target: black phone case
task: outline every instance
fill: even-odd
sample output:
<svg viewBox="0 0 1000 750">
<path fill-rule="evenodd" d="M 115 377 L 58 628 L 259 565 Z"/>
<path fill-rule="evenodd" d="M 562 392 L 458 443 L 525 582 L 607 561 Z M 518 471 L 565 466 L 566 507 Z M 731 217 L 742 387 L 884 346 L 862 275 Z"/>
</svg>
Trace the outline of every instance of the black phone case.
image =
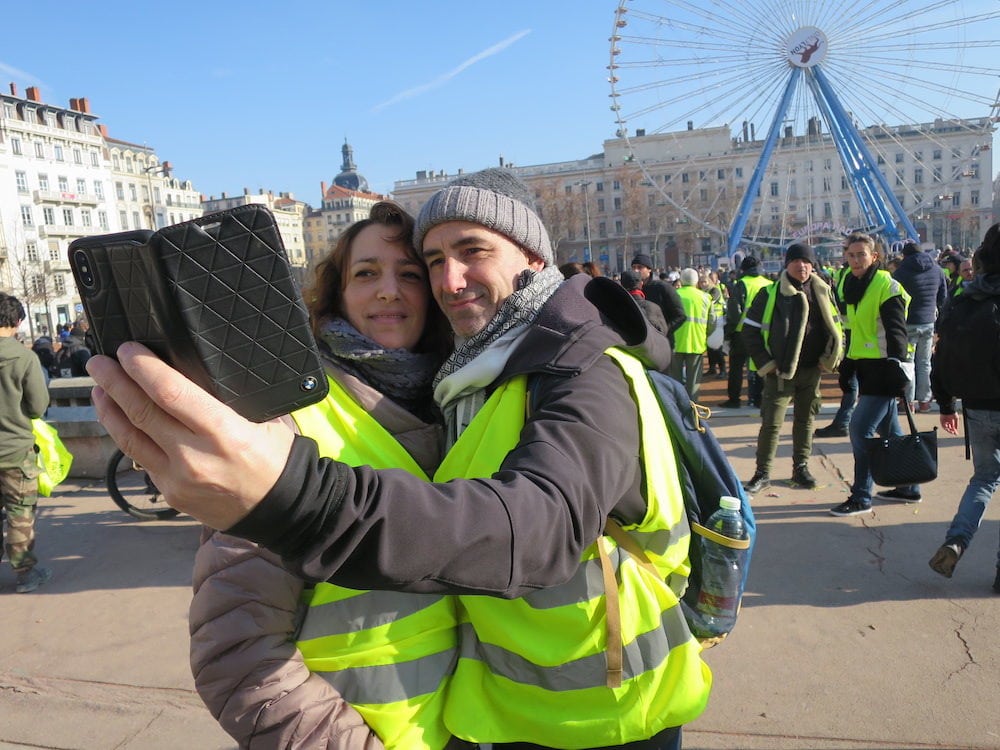
<svg viewBox="0 0 1000 750">
<path fill-rule="evenodd" d="M 148 323 L 147 339 L 154 351 L 249 420 L 263 421 L 321 400 L 327 393 L 327 380 L 309 324 L 309 316 L 292 273 L 273 215 L 265 206 L 250 204 L 163 228 L 150 237 L 147 249 L 134 253 L 150 282 L 146 295 L 148 315 L 143 316 L 138 297 L 123 300 L 130 319 Z"/>
<path fill-rule="evenodd" d="M 121 343 L 138 338 L 127 313 L 127 307 L 136 308 L 134 304 L 126 305 L 124 298 L 136 294 L 145 294 L 145 282 L 134 272 L 137 268 L 134 254 L 142 249 L 154 233 L 148 229 L 77 239 L 70 244 L 68 252 L 70 266 L 99 352 L 112 357 Z"/>
</svg>

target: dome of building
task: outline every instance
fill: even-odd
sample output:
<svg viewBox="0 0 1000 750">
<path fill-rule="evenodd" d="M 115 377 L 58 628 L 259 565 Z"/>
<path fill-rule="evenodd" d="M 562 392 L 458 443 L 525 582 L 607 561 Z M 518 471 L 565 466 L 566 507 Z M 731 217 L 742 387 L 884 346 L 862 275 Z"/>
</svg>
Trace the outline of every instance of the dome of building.
<svg viewBox="0 0 1000 750">
<path fill-rule="evenodd" d="M 353 150 L 346 140 L 342 148 L 343 162 L 341 166 L 341 171 L 333 180 L 333 184 L 346 189 L 363 192 L 370 192 L 369 186 L 365 177 L 357 172 L 356 166 L 353 161 Z"/>
</svg>

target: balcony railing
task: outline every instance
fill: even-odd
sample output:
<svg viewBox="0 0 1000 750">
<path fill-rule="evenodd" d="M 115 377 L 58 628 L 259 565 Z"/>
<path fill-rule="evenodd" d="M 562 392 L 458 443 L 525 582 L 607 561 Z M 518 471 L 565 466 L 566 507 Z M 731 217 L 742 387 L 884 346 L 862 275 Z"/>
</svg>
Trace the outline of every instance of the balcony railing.
<svg viewBox="0 0 1000 750">
<path fill-rule="evenodd" d="M 35 190 L 34 193 L 34 199 L 36 203 L 70 204 L 79 205 L 87 205 L 96 206 L 101 200 L 95 195 L 65 192 Z"/>
</svg>

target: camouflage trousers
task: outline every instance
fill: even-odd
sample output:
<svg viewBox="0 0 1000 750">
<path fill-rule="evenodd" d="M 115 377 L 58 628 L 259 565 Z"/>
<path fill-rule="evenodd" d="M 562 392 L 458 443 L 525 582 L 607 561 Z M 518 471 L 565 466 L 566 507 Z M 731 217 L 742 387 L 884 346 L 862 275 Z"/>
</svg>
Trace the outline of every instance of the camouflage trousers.
<svg viewBox="0 0 1000 750">
<path fill-rule="evenodd" d="M 33 553 L 34 541 L 34 527 L 38 494 L 38 484 L 37 479 L 39 471 L 34 450 L 31 450 L 20 467 L 0 469 L 0 500 L 5 511 L 6 527 L 3 538 L 5 555 L 16 573 L 23 573 L 36 565 L 37 559 Z"/>
</svg>

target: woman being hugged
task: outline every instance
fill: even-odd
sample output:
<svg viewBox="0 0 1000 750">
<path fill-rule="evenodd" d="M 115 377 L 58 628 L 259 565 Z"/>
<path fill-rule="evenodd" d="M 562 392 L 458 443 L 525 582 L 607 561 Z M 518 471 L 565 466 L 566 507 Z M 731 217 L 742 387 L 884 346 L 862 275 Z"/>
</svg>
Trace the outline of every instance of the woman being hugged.
<svg viewBox="0 0 1000 750">
<path fill-rule="evenodd" d="M 842 384 L 855 373 L 858 379 L 860 396 L 850 422 L 849 431 L 854 459 L 854 476 L 849 499 L 829 510 L 834 516 L 858 515 L 871 512 L 872 478 L 864 440 L 870 437 L 902 434 L 897 416 L 897 400 L 905 391 L 906 384 L 913 379 L 913 364 L 908 345 L 906 314 L 910 298 L 905 289 L 882 268 L 875 240 L 867 234 L 853 232 L 845 241 L 845 256 L 850 270 L 843 285 L 848 333 L 846 357 L 839 371 Z M 917 486 L 906 486 L 876 493 L 880 499 L 907 502 L 919 502 L 920 496 Z"/>
<path fill-rule="evenodd" d="M 190 616 L 192 669 L 199 694 L 223 728 L 245 748 L 443 748 L 451 739 L 440 718 L 443 693 L 456 658 L 455 610 L 451 597 L 351 590 L 324 582 L 308 590 L 301 580 L 285 570 L 276 556 L 238 538 L 207 530 L 195 562 Z M 331 389 L 326 400 L 291 414 L 297 431 L 316 440 L 322 455 L 357 465 L 402 469 L 426 479 L 440 463 L 442 436 L 430 383 L 450 347 L 448 325 L 431 299 L 425 266 L 412 247 L 413 219 L 393 203 L 381 202 L 372 207 L 369 218 L 350 226 L 317 269 L 314 284 L 305 295 Z"/>
</svg>

